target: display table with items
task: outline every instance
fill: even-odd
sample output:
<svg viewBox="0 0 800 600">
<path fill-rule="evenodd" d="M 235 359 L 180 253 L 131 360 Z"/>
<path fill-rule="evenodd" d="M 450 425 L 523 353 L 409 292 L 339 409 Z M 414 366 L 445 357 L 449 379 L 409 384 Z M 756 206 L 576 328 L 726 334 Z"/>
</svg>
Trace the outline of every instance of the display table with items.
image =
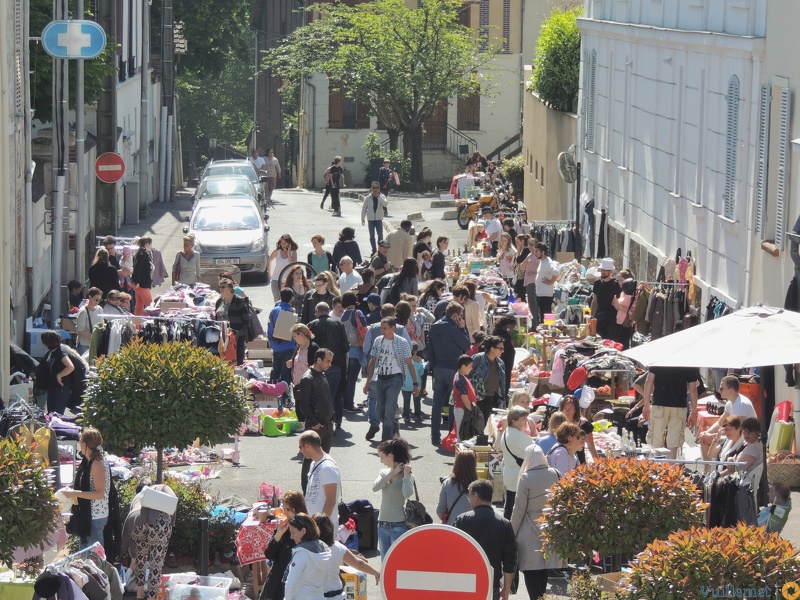
<svg viewBox="0 0 800 600">
<path fill-rule="evenodd" d="M 267 546 L 277 530 L 278 519 L 272 510 L 268 508 L 266 504 L 258 503 L 247 515 L 244 521 L 240 526 L 235 542 L 238 560 L 242 566 L 252 565 L 253 586 L 255 597 L 259 597 L 261 584 L 267 574 L 265 552 Z"/>
</svg>

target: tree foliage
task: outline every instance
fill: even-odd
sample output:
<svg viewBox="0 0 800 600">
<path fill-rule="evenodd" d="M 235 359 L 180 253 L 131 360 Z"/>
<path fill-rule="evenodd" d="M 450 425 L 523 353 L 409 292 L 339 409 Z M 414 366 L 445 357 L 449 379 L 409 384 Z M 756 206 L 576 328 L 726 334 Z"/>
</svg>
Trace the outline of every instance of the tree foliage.
<svg viewBox="0 0 800 600">
<path fill-rule="evenodd" d="M 486 92 L 488 77 L 478 74 L 477 70 L 488 64 L 495 52 L 493 48 L 480 52 L 481 39 L 473 31 L 459 23 L 459 11 L 463 9 L 462 0 L 421 0 L 416 8 L 408 8 L 403 0 L 376 0 L 350 7 L 342 3 L 317 4 L 313 7 L 321 16 L 294 32 L 283 46 L 268 54 L 263 65 L 283 74 L 286 88 L 296 85 L 304 74 L 327 73 L 334 89 L 341 88 L 347 97 L 370 106 L 372 112 L 404 134 L 404 147 L 411 160 L 411 178 L 418 187 L 423 183 L 422 137 L 425 120 L 431 117 L 439 104 L 456 95 L 466 95 L 479 91 Z"/>
<path fill-rule="evenodd" d="M 45 52 L 40 42 L 31 42 L 30 66 L 31 104 L 35 111 L 34 117 L 42 122 L 50 122 L 52 118 L 52 76 L 53 58 Z M 94 104 L 102 91 L 102 81 L 105 76 L 115 73 L 114 60 L 116 43 L 112 36 L 107 36 L 106 47 L 97 58 L 85 61 L 84 78 L 84 98 L 87 105 Z M 45 26 L 53 20 L 53 0 L 30 0 L 29 30 L 31 37 L 40 37 Z M 69 107 L 75 107 L 76 77 L 77 71 L 74 60 L 69 60 Z M 70 0 L 69 7 L 70 16 L 75 17 L 75 0 Z M 87 19 L 91 17 L 87 10 Z"/>
<path fill-rule="evenodd" d="M 109 447 L 123 448 L 131 443 L 140 446 L 154 445 L 158 452 L 158 479 L 160 483 L 162 472 L 162 452 L 165 447 L 186 447 L 199 438 L 203 444 L 219 443 L 237 431 L 247 417 L 246 392 L 243 385 L 230 366 L 206 350 L 186 343 L 144 344 L 138 341 L 97 362 L 97 375 L 91 378 L 85 395 L 84 418 L 86 423 L 100 430 Z"/>
<path fill-rule="evenodd" d="M 28 447 L 18 444 L 14 439 L 0 439 L 0 563 L 11 567 L 14 552 L 17 547 L 31 548 L 45 542 L 52 531 L 57 528 L 59 516 L 59 506 L 48 483 L 48 479 L 38 454 L 34 454 Z"/>
<path fill-rule="evenodd" d="M 543 22 L 537 45 L 533 71 L 529 89 L 538 94 L 542 101 L 561 111 L 567 112 L 572 111 L 576 102 L 579 88 L 580 54 L 581 35 L 577 25 L 577 17 L 583 13 L 581 8 L 562 11 L 555 11 Z"/>
</svg>

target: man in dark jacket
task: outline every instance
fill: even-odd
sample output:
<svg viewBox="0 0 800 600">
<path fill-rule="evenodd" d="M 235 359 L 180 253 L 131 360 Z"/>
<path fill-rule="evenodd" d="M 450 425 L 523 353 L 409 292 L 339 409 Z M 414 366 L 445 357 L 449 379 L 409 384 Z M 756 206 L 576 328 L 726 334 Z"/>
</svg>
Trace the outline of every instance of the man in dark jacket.
<svg viewBox="0 0 800 600">
<path fill-rule="evenodd" d="M 462 305 L 454 301 L 449 304 L 445 311 L 445 316 L 432 325 L 430 331 L 430 342 L 427 348 L 428 358 L 433 369 L 434 379 L 434 387 L 433 404 L 431 418 L 431 440 L 434 445 L 438 445 L 441 437 L 440 430 L 443 406 L 452 391 L 453 381 L 458 368 L 458 358 L 468 350 L 470 345 L 469 335 L 465 326 L 464 309 Z"/>
<path fill-rule="evenodd" d="M 469 484 L 468 499 L 472 510 L 459 516 L 455 521 L 454 526 L 472 537 L 485 552 L 494 573 L 493 590 L 493 600 L 508 600 L 512 581 L 517 562 L 517 546 L 511 522 L 496 513 L 492 505 L 493 488 L 490 481 L 479 479 Z"/>
<path fill-rule="evenodd" d="M 321 302 L 316 305 L 315 313 L 317 318 L 309 323 L 308 327 L 314 335 L 314 342 L 318 344 L 320 348 L 328 348 L 333 354 L 332 363 L 327 371 L 327 380 L 330 387 L 330 396 L 333 401 L 336 429 L 338 430 L 342 423 L 344 403 L 344 393 L 340 384 L 347 371 L 347 357 L 350 346 L 344 324 L 337 320 L 329 318 L 330 307 L 326 302 Z"/>
<path fill-rule="evenodd" d="M 315 354 L 314 363 L 304 374 L 296 392 L 296 403 L 305 420 L 304 424 L 305 430 L 314 430 L 320 437 L 322 450 L 326 453 L 330 452 L 333 436 L 333 408 L 331 398 L 331 390 L 325 374 L 331 367 L 334 354 L 329 348 L 321 347 Z M 308 473 L 312 459 L 304 459 L 301 471 L 301 480 L 304 494 L 306 485 Z"/>
</svg>

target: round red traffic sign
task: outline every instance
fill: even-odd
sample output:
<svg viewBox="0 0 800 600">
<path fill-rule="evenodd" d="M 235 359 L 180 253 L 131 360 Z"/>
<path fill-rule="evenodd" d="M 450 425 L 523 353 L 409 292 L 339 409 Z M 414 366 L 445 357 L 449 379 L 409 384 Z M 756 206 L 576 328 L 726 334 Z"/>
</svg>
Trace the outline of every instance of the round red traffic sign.
<svg viewBox="0 0 800 600">
<path fill-rule="evenodd" d="M 383 598 L 387 600 L 472 600 L 492 600 L 492 569 L 485 553 L 473 538 L 456 528 L 444 525 L 425 525 L 406 532 L 391 546 L 384 561 L 380 583 Z"/>
<path fill-rule="evenodd" d="M 99 180 L 106 183 L 114 183 L 118 181 L 124 176 L 125 170 L 125 164 L 123 158 L 118 154 L 114 152 L 107 152 L 102 154 L 96 159 L 95 168 L 96 175 Z"/>
</svg>

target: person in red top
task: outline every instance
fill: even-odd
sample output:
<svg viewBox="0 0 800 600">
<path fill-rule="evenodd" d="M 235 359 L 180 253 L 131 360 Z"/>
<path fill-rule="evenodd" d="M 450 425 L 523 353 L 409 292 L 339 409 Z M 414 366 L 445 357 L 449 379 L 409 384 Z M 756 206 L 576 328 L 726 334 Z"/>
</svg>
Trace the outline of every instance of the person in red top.
<svg viewBox="0 0 800 600">
<path fill-rule="evenodd" d="M 476 394 L 468 376 L 472 370 L 472 358 L 466 354 L 462 354 L 457 361 L 458 369 L 453 381 L 454 418 L 457 425 L 457 440 L 461 441 L 459 427 L 466 410 L 473 411 L 476 401 Z"/>
</svg>

